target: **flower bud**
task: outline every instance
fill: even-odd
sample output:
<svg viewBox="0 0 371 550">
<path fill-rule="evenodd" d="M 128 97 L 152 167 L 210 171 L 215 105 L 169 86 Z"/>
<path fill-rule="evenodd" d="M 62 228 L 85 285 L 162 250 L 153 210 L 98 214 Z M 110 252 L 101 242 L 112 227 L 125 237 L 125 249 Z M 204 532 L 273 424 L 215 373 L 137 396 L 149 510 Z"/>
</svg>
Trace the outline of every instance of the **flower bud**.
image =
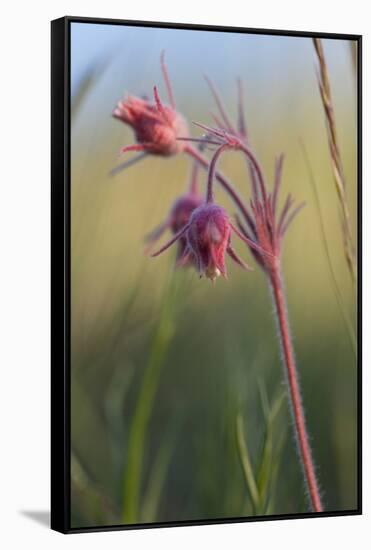
<svg viewBox="0 0 371 550">
<path fill-rule="evenodd" d="M 128 151 L 132 150 L 143 151 L 156 155 L 169 156 L 176 154 L 182 151 L 185 146 L 185 142 L 176 140 L 179 137 L 188 137 L 188 128 L 185 119 L 173 107 L 162 105 L 155 88 L 155 97 L 156 101 L 153 103 L 148 100 L 130 96 L 124 101 L 120 101 L 113 112 L 114 117 L 129 125 L 134 131 L 137 144 L 126 147 L 122 151 Z"/>
<path fill-rule="evenodd" d="M 207 203 L 194 210 L 190 218 L 189 227 L 187 234 L 187 242 L 190 249 L 194 256 L 200 275 L 204 275 L 208 278 L 213 281 L 220 275 L 226 276 L 225 255 L 230 244 L 231 230 L 227 213 L 223 208 L 213 203 Z"/>
<path fill-rule="evenodd" d="M 151 254 L 153 258 L 159 256 L 177 242 L 178 246 L 177 266 L 195 265 L 201 277 L 204 275 L 213 282 L 221 275 L 227 278 L 227 273 L 225 265 L 225 252 L 229 255 L 235 263 L 244 269 L 250 270 L 249 266 L 240 258 L 231 245 L 231 234 L 232 230 L 244 241 L 249 241 L 230 222 L 226 210 L 212 202 L 206 202 L 194 209 L 191 214 L 188 223 L 182 225 L 172 238 L 156 252 Z"/>
</svg>

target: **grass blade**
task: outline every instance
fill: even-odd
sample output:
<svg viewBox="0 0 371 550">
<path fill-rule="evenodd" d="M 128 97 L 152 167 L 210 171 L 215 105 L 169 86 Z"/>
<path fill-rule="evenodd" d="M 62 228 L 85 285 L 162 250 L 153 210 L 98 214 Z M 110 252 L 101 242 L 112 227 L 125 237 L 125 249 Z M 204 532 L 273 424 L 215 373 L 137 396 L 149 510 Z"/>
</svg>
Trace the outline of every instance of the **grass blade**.
<svg viewBox="0 0 371 550">
<path fill-rule="evenodd" d="M 236 418 L 236 436 L 238 452 L 246 483 L 251 499 L 253 507 L 254 515 L 257 513 L 260 505 L 260 501 L 258 489 L 254 474 L 253 469 L 244 435 L 244 425 L 242 415 L 239 413 Z"/>
<path fill-rule="evenodd" d="M 158 322 L 154 336 L 148 362 L 140 388 L 129 436 L 127 460 L 123 484 L 122 521 L 127 524 L 138 522 L 138 518 L 141 489 L 146 436 L 159 382 L 161 371 L 168 348 L 174 333 L 174 324 L 175 305 L 179 283 L 176 277 L 171 281 L 164 298 L 161 316 Z"/>
<path fill-rule="evenodd" d="M 162 444 L 158 452 L 151 471 L 148 487 L 143 500 L 141 519 L 144 523 L 149 523 L 157 521 L 156 520 L 160 501 L 162 493 L 170 463 L 173 450 L 173 438 L 169 437 L 167 441 Z"/>
</svg>

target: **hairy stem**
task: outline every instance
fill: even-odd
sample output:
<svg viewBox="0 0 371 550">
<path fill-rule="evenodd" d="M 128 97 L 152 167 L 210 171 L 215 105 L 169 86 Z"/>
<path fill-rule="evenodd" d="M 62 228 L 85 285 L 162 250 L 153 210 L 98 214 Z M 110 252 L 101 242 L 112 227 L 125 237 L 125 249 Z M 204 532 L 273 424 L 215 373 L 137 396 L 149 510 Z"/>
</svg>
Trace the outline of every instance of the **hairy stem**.
<svg viewBox="0 0 371 550">
<path fill-rule="evenodd" d="M 232 185 L 220 172 L 216 172 L 215 175 L 216 178 L 230 196 L 245 218 L 250 216 L 242 200 Z M 202 167 L 206 170 L 209 170 L 210 161 L 200 152 L 196 148 L 189 144 L 187 144 L 184 150 L 186 153 L 199 162 Z"/>
<path fill-rule="evenodd" d="M 290 394 L 295 430 L 298 446 L 300 459 L 311 502 L 313 511 L 318 512 L 322 512 L 322 505 L 307 432 L 305 422 L 304 413 L 298 376 L 290 333 L 286 305 L 286 300 L 284 291 L 280 266 L 278 265 L 270 270 L 269 276 L 272 289 L 275 307 L 277 314 L 284 366 L 286 371 Z"/>
<path fill-rule="evenodd" d="M 214 199 L 213 192 L 213 184 L 216 166 L 217 161 L 223 151 L 230 149 L 229 144 L 222 144 L 217 150 L 214 154 L 211 160 L 209 167 L 208 178 L 207 188 L 206 203 L 212 203 Z"/>
<path fill-rule="evenodd" d="M 254 154 L 248 146 L 242 143 L 240 144 L 240 150 L 243 151 L 248 158 L 253 169 L 251 173 L 255 175 L 252 178 L 252 189 L 254 198 L 257 198 L 257 191 L 256 187 L 255 174 L 258 179 L 260 190 L 265 205 L 267 201 L 267 193 L 263 174 L 262 169 L 257 159 Z"/>
</svg>

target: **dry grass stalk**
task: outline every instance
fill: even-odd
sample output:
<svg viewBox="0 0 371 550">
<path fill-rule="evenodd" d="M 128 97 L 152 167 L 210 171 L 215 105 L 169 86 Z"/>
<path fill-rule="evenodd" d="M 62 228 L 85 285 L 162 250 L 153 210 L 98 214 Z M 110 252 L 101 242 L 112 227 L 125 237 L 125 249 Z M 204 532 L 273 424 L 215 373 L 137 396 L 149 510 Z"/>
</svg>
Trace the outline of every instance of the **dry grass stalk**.
<svg viewBox="0 0 371 550">
<path fill-rule="evenodd" d="M 352 64 L 355 76 L 357 76 L 358 55 L 358 43 L 355 41 L 350 41 L 350 48 L 351 52 Z"/>
<path fill-rule="evenodd" d="M 322 44 L 321 39 L 317 38 L 313 38 L 314 45 L 318 58 L 319 64 L 318 83 L 325 114 L 328 138 L 333 174 L 341 208 L 343 237 L 346 261 L 350 271 L 353 282 L 355 282 L 357 277 L 356 270 L 356 260 L 351 225 L 351 221 L 346 192 L 346 185 L 340 152 L 336 127 L 329 76 Z"/>
</svg>

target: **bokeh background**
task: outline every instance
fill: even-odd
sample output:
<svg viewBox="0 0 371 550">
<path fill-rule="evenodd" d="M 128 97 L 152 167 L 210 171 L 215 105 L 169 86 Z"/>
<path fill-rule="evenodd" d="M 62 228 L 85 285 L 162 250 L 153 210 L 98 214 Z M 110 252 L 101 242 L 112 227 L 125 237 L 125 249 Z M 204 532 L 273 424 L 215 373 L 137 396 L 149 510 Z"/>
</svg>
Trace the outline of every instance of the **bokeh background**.
<svg viewBox="0 0 371 550">
<path fill-rule="evenodd" d="M 284 267 L 290 319 L 311 441 L 326 510 L 355 510 L 357 503 L 357 365 L 350 333 L 355 330 L 356 302 L 344 256 L 338 202 L 333 180 L 323 113 L 316 78 L 316 58 L 311 38 L 269 36 L 71 23 L 72 164 L 71 203 L 72 291 L 72 453 L 71 457 L 72 527 L 82 527 L 132 523 L 233 518 L 258 514 L 293 514 L 309 510 L 294 442 L 271 300 L 264 277 L 258 268 L 247 274 L 228 262 L 229 280 L 218 280 L 214 286 L 191 270 L 173 272 L 174 250 L 154 259 L 144 256 L 144 236 L 165 217 L 174 199 L 185 190 L 191 165 L 187 157 L 148 158 L 111 178 L 109 172 L 122 161 L 119 148 L 134 141 L 131 130 L 111 117 L 112 109 L 127 90 L 135 95 L 150 94 L 155 83 L 164 97 L 159 58 L 164 49 L 179 109 L 189 120 L 211 124 L 210 110 L 216 110 L 203 76 L 206 72 L 219 89 L 232 116 L 236 116 L 236 77 L 241 76 L 251 141 L 267 177 L 272 182 L 275 156 L 286 153 L 282 190 L 307 204 L 287 235 L 284 252 Z M 330 76 L 353 227 L 356 233 L 357 163 L 356 77 L 350 41 L 323 40 Z M 250 196 L 245 162 L 236 152 L 224 155 L 220 166 L 245 198 Z M 344 322 L 330 270 L 310 170 L 318 193 L 332 262 L 351 329 Z M 249 463 L 261 497 L 260 506 L 255 507 L 240 459 Z M 217 199 L 233 215 L 234 207 L 218 187 Z M 234 242 L 242 257 L 254 263 L 243 243 Z M 305 143 L 310 165 L 305 161 L 300 143 Z M 200 188 L 205 186 L 205 173 L 200 173 Z"/>
</svg>

